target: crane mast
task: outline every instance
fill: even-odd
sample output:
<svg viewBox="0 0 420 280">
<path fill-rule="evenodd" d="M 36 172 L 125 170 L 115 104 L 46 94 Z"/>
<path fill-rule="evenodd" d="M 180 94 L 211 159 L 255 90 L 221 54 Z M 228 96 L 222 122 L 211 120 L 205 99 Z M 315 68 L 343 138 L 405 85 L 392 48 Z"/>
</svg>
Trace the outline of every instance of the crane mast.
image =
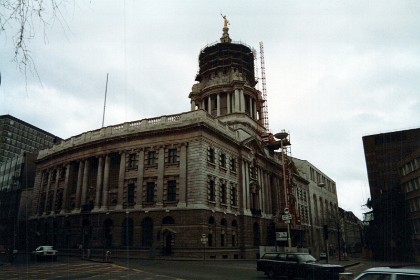
<svg viewBox="0 0 420 280">
<path fill-rule="evenodd" d="M 263 42 L 260 42 L 260 53 L 261 73 L 262 93 L 264 102 L 263 105 L 263 122 L 266 132 L 269 133 L 269 128 L 268 111 L 267 98 L 266 79 L 265 70 L 264 51 Z"/>
</svg>

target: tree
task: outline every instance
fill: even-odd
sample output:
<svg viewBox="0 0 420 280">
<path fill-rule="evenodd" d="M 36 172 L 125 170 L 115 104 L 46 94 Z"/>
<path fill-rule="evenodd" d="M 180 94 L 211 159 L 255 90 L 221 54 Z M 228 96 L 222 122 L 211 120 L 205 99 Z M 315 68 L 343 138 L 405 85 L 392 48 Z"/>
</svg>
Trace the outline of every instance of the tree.
<svg viewBox="0 0 420 280">
<path fill-rule="evenodd" d="M 37 35 L 37 28 L 40 24 L 45 41 L 47 39 L 45 30 L 47 26 L 56 20 L 62 24 L 65 23 L 60 8 L 64 7 L 67 1 L 68 0 L 51 0 L 47 1 L 39 0 L 0 0 L 0 36 L 7 36 L 8 31 L 11 34 L 14 47 L 13 61 L 18 65 L 20 71 L 24 73 L 26 78 L 28 70 L 37 76 L 38 76 L 34 62 L 32 58 L 29 46 L 32 39 Z"/>
</svg>

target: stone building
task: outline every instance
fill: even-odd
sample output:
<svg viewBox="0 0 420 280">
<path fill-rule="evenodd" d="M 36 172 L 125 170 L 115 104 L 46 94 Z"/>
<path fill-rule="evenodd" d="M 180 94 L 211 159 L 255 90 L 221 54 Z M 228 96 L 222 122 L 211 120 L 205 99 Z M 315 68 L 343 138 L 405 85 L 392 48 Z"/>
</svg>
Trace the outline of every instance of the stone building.
<svg viewBox="0 0 420 280">
<path fill-rule="evenodd" d="M 335 182 L 312 164 L 306 160 L 301 160 L 293 157 L 293 161 L 297 169 L 298 174 L 309 182 L 308 187 L 310 208 L 311 222 L 310 238 L 311 242 L 309 247 L 314 256 L 318 257 L 321 252 L 325 251 L 328 246 L 330 254 L 333 254 L 338 251 L 338 243 L 336 238 L 337 234 L 337 225 L 339 221 L 338 202 L 336 187 Z M 327 226 L 328 236 L 328 244 L 325 240 L 324 231 L 324 226 Z"/>
<path fill-rule="evenodd" d="M 349 257 L 361 257 L 364 244 L 363 233 L 363 225 L 362 221 L 357 218 L 352 211 L 347 211 L 339 207 L 340 223 L 340 230 L 337 236 L 340 241 L 340 252 L 344 258 Z"/>
<path fill-rule="evenodd" d="M 80 244 L 90 249 L 93 254 L 112 249 L 116 254 L 120 253 L 144 256 L 159 254 L 203 258 L 255 258 L 258 254 L 258 245 L 274 245 L 276 241 L 275 232 L 287 228 L 286 224 L 277 218 L 285 205 L 281 157 L 261 139 L 264 134 L 262 106 L 264 101 L 255 86 L 254 67 L 254 57 L 251 48 L 239 42 L 231 42 L 226 25 L 220 42 L 207 46 L 199 52 L 199 72 L 190 94 L 191 111 L 173 115 L 140 120 L 102 128 L 77 135 L 39 153 L 34 188 L 33 211 L 30 221 L 32 230 L 28 234 L 31 244 L 51 244 L 62 250 L 74 250 Z M 297 239 L 292 236 L 293 246 Z"/>
</svg>

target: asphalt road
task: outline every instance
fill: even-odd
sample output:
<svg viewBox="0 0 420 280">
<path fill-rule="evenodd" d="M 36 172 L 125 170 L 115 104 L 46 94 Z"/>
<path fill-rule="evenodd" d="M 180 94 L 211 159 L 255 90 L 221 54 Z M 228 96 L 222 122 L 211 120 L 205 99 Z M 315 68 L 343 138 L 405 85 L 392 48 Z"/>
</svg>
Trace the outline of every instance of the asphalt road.
<svg viewBox="0 0 420 280">
<path fill-rule="evenodd" d="M 115 260 L 111 263 L 107 263 L 83 260 L 73 257 L 60 256 L 57 261 L 36 261 L 32 260 L 26 256 L 22 255 L 13 263 L 4 263 L 0 267 L 0 279 L 6 279 L 10 280 L 15 279 L 144 279 L 151 280 L 155 279 L 164 280 L 185 280 L 218 279 L 222 280 L 226 279 L 267 279 L 263 273 L 256 271 L 255 261 L 243 261 L 239 260 L 219 261 L 178 261 L 156 260 L 125 260 L 123 259 Z"/>
<path fill-rule="evenodd" d="M 263 272 L 256 272 L 256 260 L 195 260 L 191 261 L 173 260 L 160 260 L 116 259 L 111 263 L 106 263 L 95 261 L 82 260 L 75 257 L 60 256 L 57 261 L 36 261 L 32 260 L 26 255 L 19 255 L 16 261 L 12 264 L 3 262 L 0 268 L 0 279 L 6 279 L 10 280 L 15 279 L 139 279 L 152 280 L 156 279 L 163 280 L 206 280 L 210 279 L 231 280 L 239 279 L 244 280 L 258 280 L 267 279 Z M 346 268 L 346 271 L 357 275 L 364 270 L 371 267 L 384 265 L 383 263 L 364 261 L 354 261 L 351 267 Z"/>
</svg>

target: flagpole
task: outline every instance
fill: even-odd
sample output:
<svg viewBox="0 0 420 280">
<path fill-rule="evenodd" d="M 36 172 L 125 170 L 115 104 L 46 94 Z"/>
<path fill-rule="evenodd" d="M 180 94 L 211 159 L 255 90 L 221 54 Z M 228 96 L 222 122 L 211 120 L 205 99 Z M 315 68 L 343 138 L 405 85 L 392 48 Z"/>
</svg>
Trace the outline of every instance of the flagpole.
<svg viewBox="0 0 420 280">
<path fill-rule="evenodd" d="M 106 106 L 107 89 L 108 83 L 108 72 L 107 75 L 106 81 L 105 96 L 104 101 L 103 116 L 102 123 L 102 127 L 104 127 L 105 112 Z"/>
</svg>

